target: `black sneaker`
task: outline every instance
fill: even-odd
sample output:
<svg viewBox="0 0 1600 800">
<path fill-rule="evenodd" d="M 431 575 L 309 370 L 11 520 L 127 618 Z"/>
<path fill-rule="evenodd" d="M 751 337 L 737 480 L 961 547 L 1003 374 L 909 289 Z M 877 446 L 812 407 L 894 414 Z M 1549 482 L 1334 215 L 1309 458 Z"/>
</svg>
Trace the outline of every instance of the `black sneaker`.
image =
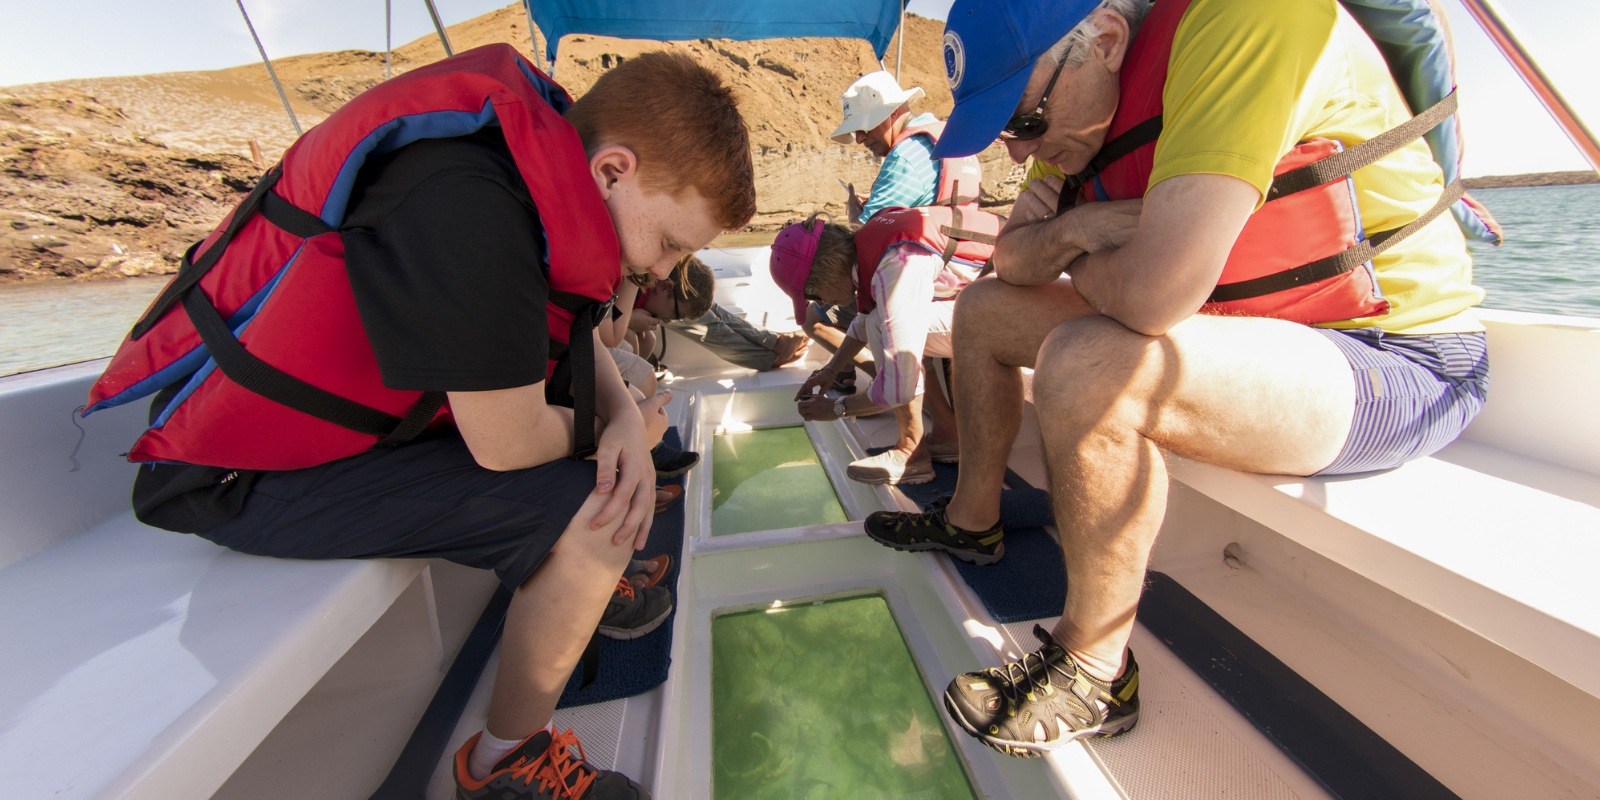
<svg viewBox="0 0 1600 800">
<path fill-rule="evenodd" d="M 658 479 L 668 479 L 682 475 L 698 463 L 699 457 L 698 452 L 675 449 L 664 443 L 659 443 L 652 450 L 651 455 Z"/>
<path fill-rule="evenodd" d="M 999 522 L 986 531 L 969 531 L 950 524 L 945 515 L 945 505 L 949 500 L 935 503 L 931 510 L 922 513 L 878 511 L 869 515 L 864 522 L 865 532 L 875 541 L 898 550 L 907 551 L 939 550 L 968 563 L 983 565 L 993 564 L 1004 556 L 1004 529 Z"/>
<path fill-rule="evenodd" d="M 952 681 L 944 694 L 945 709 L 961 727 L 993 749 L 1012 756 L 1036 757 L 1084 736 L 1111 737 L 1133 729 L 1139 714 L 1138 665 L 1129 650 L 1123 675 L 1109 685 L 1086 674 L 1042 626 L 1035 626 L 1034 632 L 1044 646 L 1017 661 L 979 672 L 964 673 Z"/>
<path fill-rule="evenodd" d="M 664 586 L 649 586 L 636 589 L 624 578 L 619 580 L 611 599 L 608 603 L 597 630 L 600 635 L 613 639 L 631 640 L 649 633 L 661 625 L 673 609 L 673 600 L 670 590 Z"/>
<path fill-rule="evenodd" d="M 530 737 L 500 761 L 483 781 L 472 779 L 467 768 L 470 755 L 478 740 L 478 734 L 471 737 L 455 756 L 456 800 L 604 800 L 650 800 L 650 793 L 620 773 L 600 770 L 587 763 L 581 744 L 570 729 L 564 733 L 555 735 L 543 730 Z"/>
</svg>

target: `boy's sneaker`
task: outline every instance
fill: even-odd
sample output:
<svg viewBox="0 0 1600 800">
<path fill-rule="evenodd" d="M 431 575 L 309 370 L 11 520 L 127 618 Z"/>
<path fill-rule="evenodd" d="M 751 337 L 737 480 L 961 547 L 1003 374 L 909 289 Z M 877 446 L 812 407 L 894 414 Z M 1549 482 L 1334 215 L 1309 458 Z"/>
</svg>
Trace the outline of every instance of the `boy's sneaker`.
<svg viewBox="0 0 1600 800">
<path fill-rule="evenodd" d="M 673 610 L 673 600 L 670 590 L 663 586 L 648 586 L 636 589 L 626 577 L 619 580 L 596 631 L 601 635 L 611 639 L 631 640 L 649 633 L 659 627 Z"/>
<path fill-rule="evenodd" d="M 1004 529 L 999 522 L 986 531 L 968 531 L 950 524 L 945 516 L 945 503 L 936 503 L 931 510 L 922 513 L 878 511 L 869 515 L 864 522 L 865 532 L 875 541 L 898 550 L 909 551 L 940 550 L 966 562 L 979 565 L 993 564 L 1004 556 Z"/>
<path fill-rule="evenodd" d="M 586 762 L 581 744 L 570 729 L 564 733 L 553 735 L 544 729 L 536 733 L 503 758 L 483 780 L 472 779 L 467 767 L 470 755 L 481 734 L 473 735 L 455 755 L 456 800 L 625 800 L 650 800 L 650 795 L 645 789 L 619 773 L 597 769 Z"/>
<path fill-rule="evenodd" d="M 1084 736 L 1111 737 L 1134 728 L 1139 714 L 1138 665 L 1129 650 L 1123 676 L 1108 684 L 1086 674 L 1042 626 L 1035 626 L 1034 632 L 1044 646 L 1019 660 L 979 672 L 964 673 L 952 681 L 943 696 L 947 712 L 963 729 L 993 749 L 1012 756 L 1036 757 Z"/>
<path fill-rule="evenodd" d="M 671 447 L 664 443 L 658 443 L 652 450 L 651 455 L 657 479 L 668 479 L 682 475 L 698 463 L 700 457 L 697 452 L 681 450 Z"/>
</svg>

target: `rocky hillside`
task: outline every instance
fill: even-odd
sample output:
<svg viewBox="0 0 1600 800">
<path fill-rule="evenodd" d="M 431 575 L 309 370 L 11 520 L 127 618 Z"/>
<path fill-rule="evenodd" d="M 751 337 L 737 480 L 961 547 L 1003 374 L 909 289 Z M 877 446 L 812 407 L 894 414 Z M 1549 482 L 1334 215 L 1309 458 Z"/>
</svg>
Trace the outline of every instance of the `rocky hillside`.
<svg viewBox="0 0 1600 800">
<path fill-rule="evenodd" d="M 258 64 L 215 71 L 54 82 L 0 90 L 0 282 L 71 276 L 80 280 L 172 272 L 183 249 L 212 225 L 296 136 L 264 69 Z M 751 126 L 760 212 L 752 227 L 763 231 L 818 209 L 841 213 L 843 196 L 835 178 L 868 186 L 877 166 L 861 147 L 835 145 L 826 138 L 839 119 L 838 95 L 861 74 L 879 67 L 867 43 L 855 40 L 797 39 L 742 42 L 715 40 L 663 43 L 575 35 L 563 41 L 554 75 L 576 96 L 583 92 L 606 70 L 642 52 L 663 47 L 686 51 L 734 85 Z M 312 125 L 384 76 L 383 53 L 343 51 L 285 58 L 274 63 L 302 126 Z M 915 108 L 946 115 L 952 105 L 939 60 L 940 21 L 909 17 L 902 84 L 922 86 L 928 94 Z M 452 26 L 450 40 L 457 51 L 496 41 L 510 42 L 524 52 L 543 52 L 543 36 L 531 37 L 519 5 Z M 1020 175 L 996 147 L 985 153 L 986 187 L 1000 204 L 1010 202 Z M 392 67 L 398 73 L 444 56 L 438 40 L 427 36 L 396 50 Z"/>
</svg>

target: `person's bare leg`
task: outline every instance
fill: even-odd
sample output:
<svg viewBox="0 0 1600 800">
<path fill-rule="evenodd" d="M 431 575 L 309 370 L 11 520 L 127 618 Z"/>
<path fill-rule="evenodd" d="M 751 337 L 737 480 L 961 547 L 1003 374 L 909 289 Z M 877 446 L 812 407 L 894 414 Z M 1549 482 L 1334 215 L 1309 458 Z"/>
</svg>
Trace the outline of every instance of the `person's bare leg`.
<svg viewBox="0 0 1600 800">
<path fill-rule="evenodd" d="M 892 409 L 898 431 L 898 438 L 892 449 L 904 453 L 908 458 L 908 465 L 915 459 L 924 464 L 928 463 L 928 455 L 919 446 L 924 436 L 924 425 L 922 417 L 923 399 L 922 395 L 918 395 L 905 405 L 897 406 Z"/>
<path fill-rule="evenodd" d="M 593 636 L 616 585 L 633 552 L 631 537 L 623 545 L 612 545 L 612 537 L 625 514 L 598 530 L 589 530 L 589 523 L 610 495 L 590 495 L 538 569 L 514 594 L 507 614 L 486 728 L 502 740 L 530 735 L 549 722 L 560 695 L 589 640 Z"/>
<path fill-rule="evenodd" d="M 1245 471 L 1307 475 L 1335 459 L 1348 434 L 1354 401 L 1349 365 L 1334 345 L 1312 329 L 1278 320 L 1196 316 L 1159 338 L 1137 334 L 1108 318 L 1096 316 L 1067 321 L 1054 330 L 1040 349 L 1034 387 L 1058 532 L 1067 563 L 1068 589 L 1062 617 L 1053 634 L 1090 672 L 1105 680 L 1117 677 L 1131 630 L 1149 555 L 1166 510 L 1168 476 L 1162 450 Z"/>
<path fill-rule="evenodd" d="M 1021 423 L 1022 386 L 1019 368 L 1033 366 L 1041 342 L 1064 319 L 1094 313 L 1065 279 L 1045 286 L 1017 287 L 989 277 L 967 286 L 956 301 L 953 340 L 956 386 L 961 402 L 955 409 L 961 465 L 954 497 L 945 512 L 949 522 L 963 529 L 981 531 L 992 527 L 999 518 L 1000 494 L 1010 450 Z"/>
<path fill-rule="evenodd" d="M 948 443 L 957 441 L 958 424 L 952 404 L 945 394 L 942 358 L 924 358 L 924 405 L 932 424 L 931 429 L 925 431 L 923 439 L 925 446 Z"/>
</svg>

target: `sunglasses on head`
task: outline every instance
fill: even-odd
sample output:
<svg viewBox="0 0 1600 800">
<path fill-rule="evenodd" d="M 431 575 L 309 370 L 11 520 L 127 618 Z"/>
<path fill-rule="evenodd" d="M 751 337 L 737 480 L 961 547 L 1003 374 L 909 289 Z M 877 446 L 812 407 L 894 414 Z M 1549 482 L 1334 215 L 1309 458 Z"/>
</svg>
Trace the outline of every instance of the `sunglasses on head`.
<svg viewBox="0 0 1600 800">
<path fill-rule="evenodd" d="M 1048 122 L 1043 114 L 1054 86 L 1066 62 L 1064 58 L 1057 66 L 1046 86 L 1039 102 L 1033 111 L 1014 115 L 998 134 L 1001 139 L 1013 141 L 1027 141 L 1035 139 L 1044 134 L 1048 128 Z"/>
</svg>

